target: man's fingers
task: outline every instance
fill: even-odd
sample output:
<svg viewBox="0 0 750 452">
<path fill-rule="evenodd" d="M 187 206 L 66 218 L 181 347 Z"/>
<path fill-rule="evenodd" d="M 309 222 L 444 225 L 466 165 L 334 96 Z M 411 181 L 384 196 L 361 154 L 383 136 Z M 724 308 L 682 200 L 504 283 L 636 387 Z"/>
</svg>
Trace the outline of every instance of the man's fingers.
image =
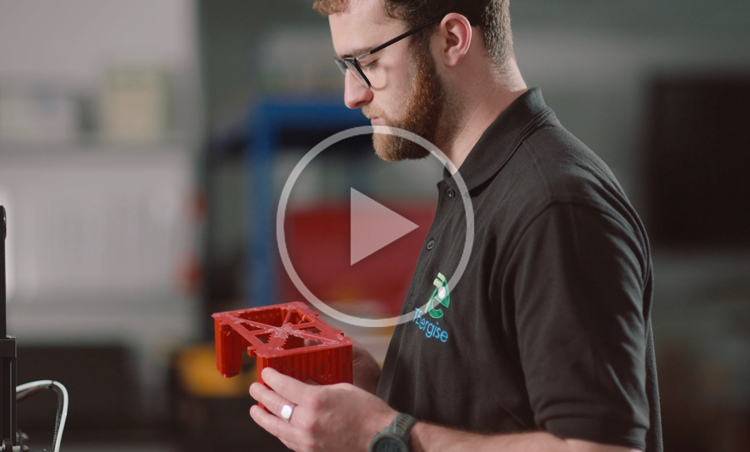
<svg viewBox="0 0 750 452">
<path fill-rule="evenodd" d="M 279 438 L 279 439 L 287 448 L 295 451 L 300 450 L 296 443 L 293 443 L 289 441 Z"/>
<path fill-rule="evenodd" d="M 278 438 L 288 446 L 286 447 L 295 448 L 288 445 L 296 445 L 295 439 L 297 432 L 293 426 L 287 422 L 269 413 L 258 405 L 253 405 L 250 410 L 250 415 L 257 424 L 272 435 Z"/>
<path fill-rule="evenodd" d="M 287 400 L 297 404 L 304 400 L 305 393 L 309 390 L 310 386 L 291 377 L 284 375 L 269 367 L 262 370 L 262 379 L 267 385 L 282 397 Z"/>
<path fill-rule="evenodd" d="M 275 392 L 262 384 L 255 382 L 250 387 L 250 395 L 256 400 L 261 403 L 270 411 L 277 416 L 280 416 L 282 408 L 286 404 L 288 404 L 294 408 L 295 404 L 285 399 Z"/>
</svg>

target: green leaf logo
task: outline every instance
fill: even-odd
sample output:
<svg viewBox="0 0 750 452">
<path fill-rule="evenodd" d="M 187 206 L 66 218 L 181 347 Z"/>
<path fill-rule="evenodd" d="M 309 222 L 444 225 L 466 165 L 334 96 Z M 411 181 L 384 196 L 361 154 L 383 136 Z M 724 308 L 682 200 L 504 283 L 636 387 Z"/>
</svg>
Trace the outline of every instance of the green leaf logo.
<svg viewBox="0 0 750 452">
<path fill-rule="evenodd" d="M 427 306 L 429 314 L 432 318 L 437 319 L 443 317 L 444 313 L 442 309 L 437 306 L 441 305 L 448 309 L 450 302 L 450 294 L 446 277 L 439 272 L 433 283 L 435 287 L 428 301 Z"/>
</svg>

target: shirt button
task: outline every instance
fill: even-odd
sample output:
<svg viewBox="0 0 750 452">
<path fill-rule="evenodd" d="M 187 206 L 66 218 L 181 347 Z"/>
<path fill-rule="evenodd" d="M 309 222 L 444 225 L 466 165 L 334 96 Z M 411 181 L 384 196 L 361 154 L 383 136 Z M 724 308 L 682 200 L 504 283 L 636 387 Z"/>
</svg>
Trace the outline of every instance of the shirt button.
<svg viewBox="0 0 750 452">
<path fill-rule="evenodd" d="M 455 192 L 452 188 L 448 188 L 447 193 L 447 194 L 449 198 L 454 198 L 455 196 Z"/>
<path fill-rule="evenodd" d="M 427 248 L 428 250 L 432 250 L 433 249 L 435 245 L 435 241 L 431 239 L 427 244 Z"/>
</svg>

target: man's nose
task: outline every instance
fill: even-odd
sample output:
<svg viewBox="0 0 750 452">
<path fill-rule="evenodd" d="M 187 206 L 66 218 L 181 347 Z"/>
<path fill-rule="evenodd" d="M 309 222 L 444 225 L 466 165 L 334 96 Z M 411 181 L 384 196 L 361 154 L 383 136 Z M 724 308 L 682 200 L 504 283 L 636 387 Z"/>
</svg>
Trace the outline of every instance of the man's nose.
<svg viewBox="0 0 750 452">
<path fill-rule="evenodd" d="M 363 107 L 372 101 L 373 95 L 372 90 L 364 87 L 348 69 L 345 76 L 345 85 L 344 100 L 347 107 L 351 109 L 355 109 Z"/>
</svg>

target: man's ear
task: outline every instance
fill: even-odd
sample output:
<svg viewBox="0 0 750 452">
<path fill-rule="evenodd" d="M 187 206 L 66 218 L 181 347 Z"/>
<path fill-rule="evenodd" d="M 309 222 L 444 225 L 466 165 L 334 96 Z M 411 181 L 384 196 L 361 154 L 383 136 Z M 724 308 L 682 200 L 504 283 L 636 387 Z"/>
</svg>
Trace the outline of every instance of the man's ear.
<svg viewBox="0 0 750 452">
<path fill-rule="evenodd" d="M 473 31 L 469 20 L 463 15 L 456 13 L 449 13 L 442 19 L 438 33 L 440 49 L 440 57 L 445 65 L 449 67 L 453 67 L 457 65 L 469 50 L 471 44 Z"/>
</svg>

